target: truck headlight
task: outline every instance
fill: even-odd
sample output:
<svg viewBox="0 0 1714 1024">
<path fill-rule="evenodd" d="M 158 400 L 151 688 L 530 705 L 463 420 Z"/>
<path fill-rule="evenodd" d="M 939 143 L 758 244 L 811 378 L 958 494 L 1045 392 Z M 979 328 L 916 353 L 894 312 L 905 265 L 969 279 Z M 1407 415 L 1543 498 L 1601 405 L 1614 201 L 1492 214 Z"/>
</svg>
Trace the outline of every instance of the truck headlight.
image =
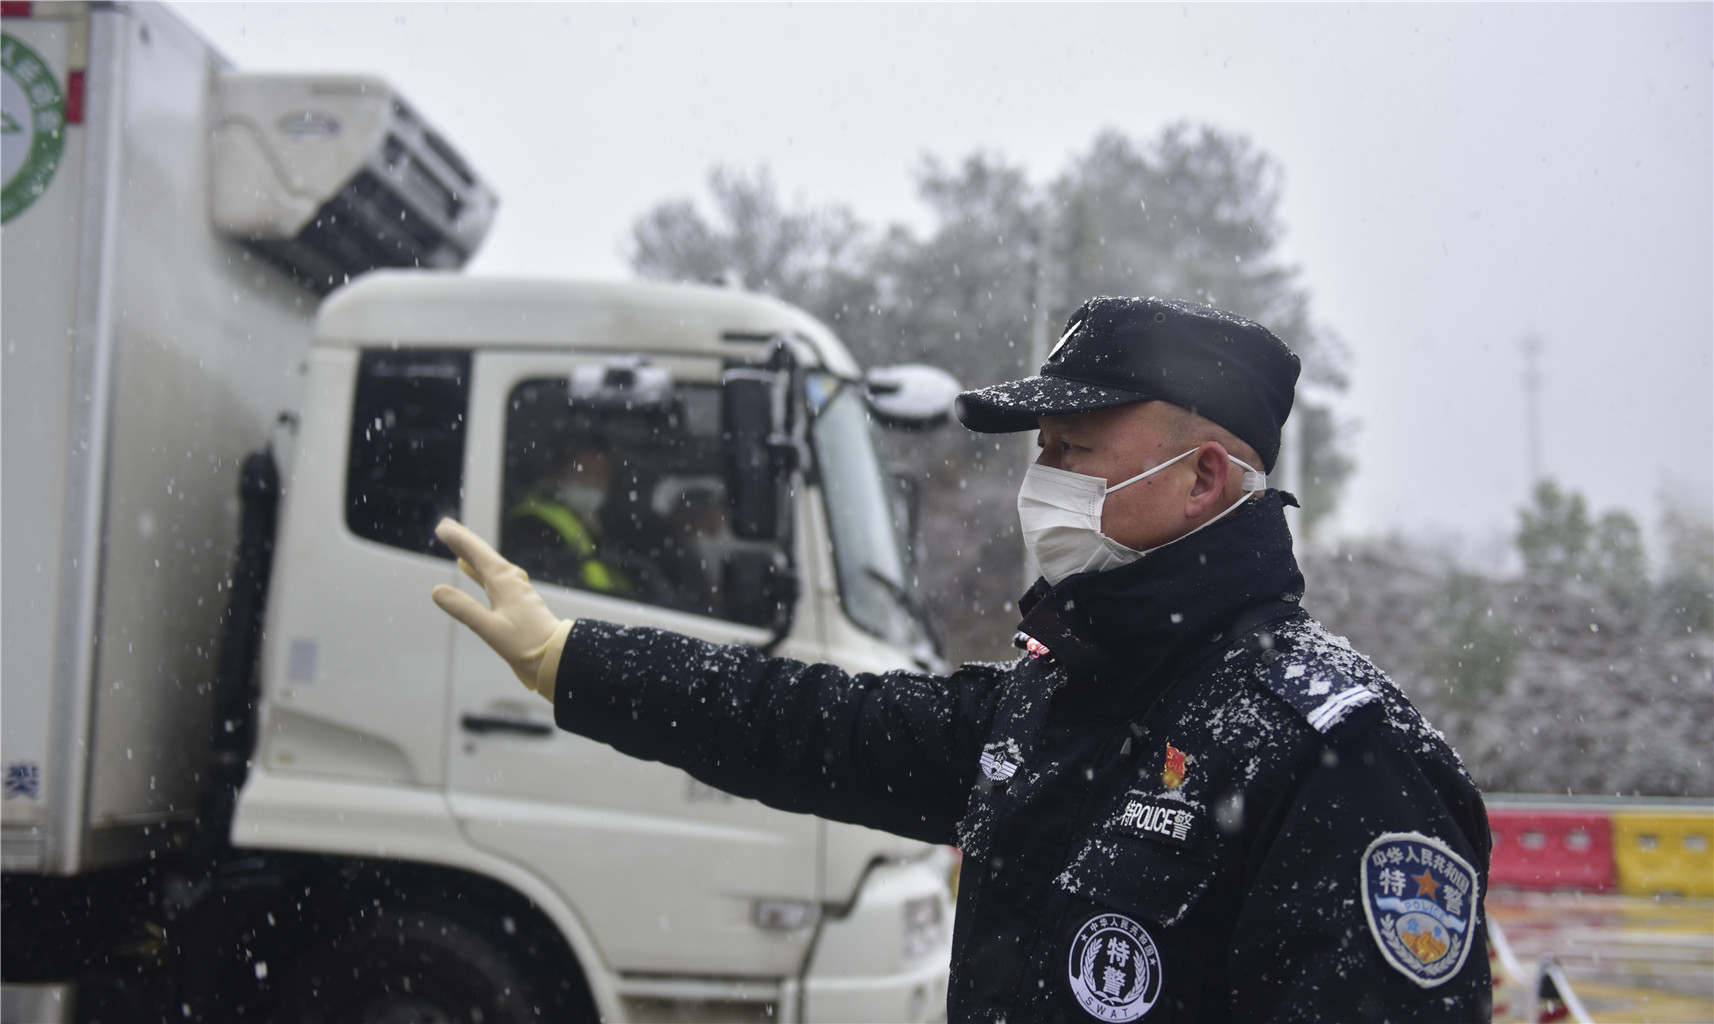
<svg viewBox="0 0 1714 1024">
<path fill-rule="evenodd" d="M 757 927 L 771 931 L 796 931 L 814 924 L 817 914 L 815 905 L 806 901 L 783 899 L 757 899 L 753 905 L 753 920 Z"/>
<path fill-rule="evenodd" d="M 928 955 L 940 947 L 945 938 L 945 918 L 944 903 L 937 895 L 907 900 L 903 906 L 903 933 L 902 956 L 908 962 Z"/>
</svg>

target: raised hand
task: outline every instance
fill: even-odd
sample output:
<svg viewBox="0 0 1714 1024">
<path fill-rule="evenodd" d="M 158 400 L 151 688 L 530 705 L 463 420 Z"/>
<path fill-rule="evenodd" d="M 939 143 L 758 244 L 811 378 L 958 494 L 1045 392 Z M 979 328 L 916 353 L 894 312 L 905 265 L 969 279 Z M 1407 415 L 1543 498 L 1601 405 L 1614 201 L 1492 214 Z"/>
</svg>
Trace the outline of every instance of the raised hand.
<svg viewBox="0 0 1714 1024">
<path fill-rule="evenodd" d="M 458 565 L 487 595 L 489 608 L 458 588 L 442 583 L 432 590 L 432 599 L 444 611 L 472 630 L 505 660 L 525 686 L 552 701 L 561 651 L 574 620 L 556 618 L 531 584 L 527 573 L 501 556 L 491 545 L 460 523 L 448 517 L 436 525 L 436 536 L 458 557 Z"/>
</svg>

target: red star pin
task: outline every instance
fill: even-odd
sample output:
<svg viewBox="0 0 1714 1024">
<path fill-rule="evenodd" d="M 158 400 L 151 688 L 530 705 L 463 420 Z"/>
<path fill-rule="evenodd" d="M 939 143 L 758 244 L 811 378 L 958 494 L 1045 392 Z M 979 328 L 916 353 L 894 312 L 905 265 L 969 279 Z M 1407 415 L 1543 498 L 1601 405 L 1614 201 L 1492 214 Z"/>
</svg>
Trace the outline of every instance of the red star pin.
<svg viewBox="0 0 1714 1024">
<path fill-rule="evenodd" d="M 1436 893 L 1441 883 L 1435 881 L 1429 869 L 1425 868 L 1423 874 L 1411 877 L 1417 884 L 1417 896 L 1427 895 L 1431 899 L 1436 899 Z"/>
</svg>

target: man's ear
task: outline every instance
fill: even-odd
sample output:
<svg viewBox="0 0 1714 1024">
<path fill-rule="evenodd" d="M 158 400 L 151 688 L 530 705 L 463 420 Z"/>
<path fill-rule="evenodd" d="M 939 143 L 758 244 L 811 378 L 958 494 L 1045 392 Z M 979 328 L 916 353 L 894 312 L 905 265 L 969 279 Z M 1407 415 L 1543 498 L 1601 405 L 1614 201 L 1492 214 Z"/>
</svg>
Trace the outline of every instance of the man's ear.
<svg viewBox="0 0 1714 1024">
<path fill-rule="evenodd" d="M 1190 462 L 1195 476 L 1192 488 L 1187 498 L 1185 513 L 1187 519 L 1196 519 L 1216 509 L 1221 503 L 1232 468 L 1230 457 L 1223 445 L 1216 441 L 1209 441 L 1204 443 Z"/>
</svg>

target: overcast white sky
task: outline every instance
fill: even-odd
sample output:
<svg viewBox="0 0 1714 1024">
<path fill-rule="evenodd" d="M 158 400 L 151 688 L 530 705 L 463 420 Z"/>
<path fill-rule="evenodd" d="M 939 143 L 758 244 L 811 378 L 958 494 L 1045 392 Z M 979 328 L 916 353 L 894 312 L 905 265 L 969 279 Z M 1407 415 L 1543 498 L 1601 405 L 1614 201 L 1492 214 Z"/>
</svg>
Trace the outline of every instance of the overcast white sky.
<svg viewBox="0 0 1714 1024">
<path fill-rule="evenodd" d="M 1542 337 L 1544 470 L 1604 507 L 1627 507 L 1652 531 L 1664 491 L 1706 514 L 1714 504 L 1714 8 L 1708 4 L 964 6 L 594 6 L 559 4 L 175 4 L 243 70 L 358 70 L 388 77 L 499 189 L 502 211 L 474 273 L 627 277 L 623 248 L 631 219 L 659 200 L 700 194 L 709 164 L 769 165 L 787 194 L 813 203 L 846 202 L 869 222 L 922 221 L 908 173 L 924 151 L 955 159 L 979 147 L 1001 152 L 1045 181 L 1106 126 L 1143 138 L 1182 118 L 1246 134 L 1285 167 L 1286 254 L 1302 266 L 1318 318 L 1343 337 L 1354 354 L 1353 385 L 1338 405 L 1358 425 L 1358 471 L 1336 529 L 1349 536 L 1400 532 L 1462 537 L 1471 553 L 1498 548 L 1528 491 L 1521 337 Z"/>
</svg>

